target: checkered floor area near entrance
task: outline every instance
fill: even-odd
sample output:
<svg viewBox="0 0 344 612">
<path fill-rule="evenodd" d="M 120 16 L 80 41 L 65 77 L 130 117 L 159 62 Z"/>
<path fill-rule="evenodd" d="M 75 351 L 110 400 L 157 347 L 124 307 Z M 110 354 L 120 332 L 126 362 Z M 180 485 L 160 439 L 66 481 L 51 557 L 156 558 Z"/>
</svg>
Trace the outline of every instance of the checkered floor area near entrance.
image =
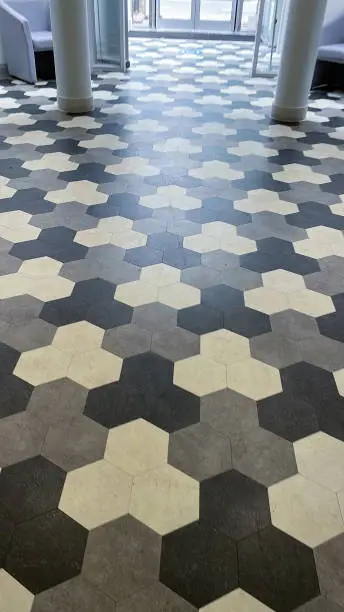
<svg viewBox="0 0 344 612">
<path fill-rule="evenodd" d="M 18 81 L 3 81 L 0 86 L 0 608 L 2 612 L 340 612 L 344 610 L 344 103 L 321 93 L 311 99 L 307 120 L 298 126 L 275 125 L 269 119 L 274 81 L 249 77 L 253 43 L 177 41 L 134 39 L 131 44 L 131 68 L 129 74 L 103 73 L 93 79 L 96 110 L 88 116 L 66 116 L 57 110 L 55 82 L 30 86 Z"/>
</svg>

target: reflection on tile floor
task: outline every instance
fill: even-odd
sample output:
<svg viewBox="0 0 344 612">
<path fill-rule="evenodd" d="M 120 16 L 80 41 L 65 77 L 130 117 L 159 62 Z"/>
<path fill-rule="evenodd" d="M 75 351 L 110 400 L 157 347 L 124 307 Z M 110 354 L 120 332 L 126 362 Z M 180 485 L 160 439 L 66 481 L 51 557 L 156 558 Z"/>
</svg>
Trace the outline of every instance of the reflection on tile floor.
<svg viewBox="0 0 344 612">
<path fill-rule="evenodd" d="M 321 97 L 312 100 L 307 121 L 298 127 L 271 125 L 268 116 L 273 84 L 270 80 L 248 78 L 252 44 L 133 40 L 130 75 L 104 74 L 94 80 L 96 111 L 87 117 L 69 117 L 56 110 L 54 83 L 32 87 L 19 82 L 3 83 L 0 89 L 0 362 L 0 612 L 293 612 L 340 612 L 344 607 L 344 114 L 342 101 Z"/>
</svg>

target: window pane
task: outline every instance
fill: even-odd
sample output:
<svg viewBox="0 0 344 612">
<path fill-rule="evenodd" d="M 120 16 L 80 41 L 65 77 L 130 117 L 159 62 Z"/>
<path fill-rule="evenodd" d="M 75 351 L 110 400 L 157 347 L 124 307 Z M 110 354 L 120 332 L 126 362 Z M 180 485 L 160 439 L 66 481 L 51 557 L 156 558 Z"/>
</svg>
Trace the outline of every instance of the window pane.
<svg viewBox="0 0 344 612">
<path fill-rule="evenodd" d="M 203 21 L 217 21 L 227 23 L 230 21 L 231 17 L 233 0 L 201 0 L 200 11 L 200 19 Z"/>
<path fill-rule="evenodd" d="M 246 31 L 255 32 L 257 24 L 257 15 L 259 0 L 244 0 L 243 4 L 243 8 L 241 24 L 241 30 Z"/>
<path fill-rule="evenodd" d="M 160 0 L 160 15 L 158 16 L 160 19 L 173 20 L 191 20 L 191 0 Z"/>
</svg>

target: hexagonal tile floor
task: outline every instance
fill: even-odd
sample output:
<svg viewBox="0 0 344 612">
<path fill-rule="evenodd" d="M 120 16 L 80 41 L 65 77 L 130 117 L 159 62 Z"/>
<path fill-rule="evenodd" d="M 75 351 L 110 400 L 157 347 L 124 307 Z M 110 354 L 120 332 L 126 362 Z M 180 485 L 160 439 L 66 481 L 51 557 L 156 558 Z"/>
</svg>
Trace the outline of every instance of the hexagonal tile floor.
<svg viewBox="0 0 344 612">
<path fill-rule="evenodd" d="M 132 39 L 129 74 L 103 73 L 93 78 L 96 108 L 89 116 L 71 117 L 57 111 L 55 83 L 40 83 L 36 88 L 17 81 L 2 82 L 0 93 L 0 612 L 344 612 L 344 180 L 343 101 L 319 93 L 311 98 L 308 119 L 298 127 L 272 124 L 268 115 L 274 82 L 248 77 L 252 43 Z"/>
</svg>

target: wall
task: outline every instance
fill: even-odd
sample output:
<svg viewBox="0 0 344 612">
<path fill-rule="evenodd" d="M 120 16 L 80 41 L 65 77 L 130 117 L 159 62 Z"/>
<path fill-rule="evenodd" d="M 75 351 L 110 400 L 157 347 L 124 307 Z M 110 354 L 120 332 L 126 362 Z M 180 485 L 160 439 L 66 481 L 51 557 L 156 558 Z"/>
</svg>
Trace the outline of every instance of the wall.
<svg viewBox="0 0 344 612">
<path fill-rule="evenodd" d="M 325 24 L 327 23 L 343 12 L 344 8 L 343 7 L 343 0 L 328 0 L 325 19 Z"/>
</svg>

